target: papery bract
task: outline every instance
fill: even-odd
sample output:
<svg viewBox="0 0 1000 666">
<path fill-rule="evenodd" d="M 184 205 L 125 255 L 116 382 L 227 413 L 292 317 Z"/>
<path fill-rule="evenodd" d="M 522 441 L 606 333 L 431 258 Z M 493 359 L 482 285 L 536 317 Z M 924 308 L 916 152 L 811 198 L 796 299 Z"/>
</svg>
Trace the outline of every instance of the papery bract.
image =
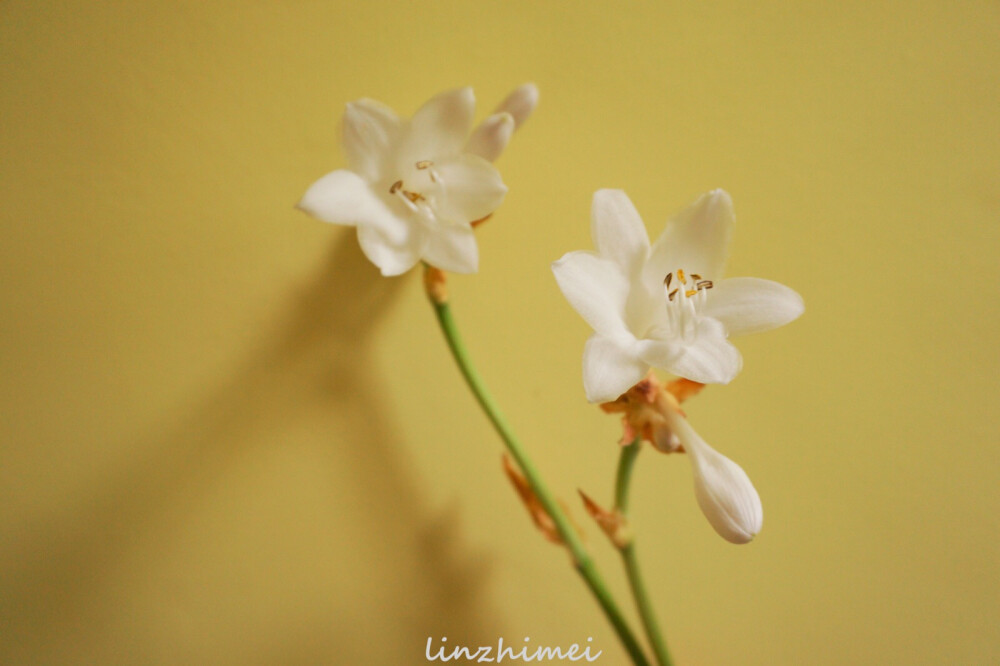
<svg viewBox="0 0 1000 666">
<path fill-rule="evenodd" d="M 343 119 L 343 147 L 351 169 L 336 170 L 319 179 L 307 191 L 297 206 L 322 221 L 357 227 L 358 240 L 364 253 L 387 276 L 408 272 L 420 259 L 443 270 L 470 274 L 478 269 L 478 249 L 471 224 L 490 215 L 502 202 L 507 189 L 492 162 L 502 151 L 517 125 L 529 116 L 537 100 L 537 89 L 530 83 L 515 90 L 470 137 L 476 100 L 470 87 L 441 93 L 424 104 L 409 120 L 399 118 L 389 107 L 368 98 L 349 103 Z"/>
<path fill-rule="evenodd" d="M 754 278 L 721 279 L 734 218 L 730 196 L 720 189 L 707 194 L 669 222 L 658 240 L 651 246 L 641 218 L 626 194 L 620 190 L 598 190 L 593 198 L 591 231 L 596 251 L 569 252 L 553 264 L 554 275 L 565 297 L 594 330 L 584 349 L 583 367 L 584 385 L 588 401 L 597 402 L 612 400 L 636 384 L 652 366 L 700 383 L 729 383 L 742 367 L 739 351 L 727 340 L 729 336 L 772 329 L 796 319 L 803 311 L 802 299 L 796 292 L 776 282 Z"/>
</svg>

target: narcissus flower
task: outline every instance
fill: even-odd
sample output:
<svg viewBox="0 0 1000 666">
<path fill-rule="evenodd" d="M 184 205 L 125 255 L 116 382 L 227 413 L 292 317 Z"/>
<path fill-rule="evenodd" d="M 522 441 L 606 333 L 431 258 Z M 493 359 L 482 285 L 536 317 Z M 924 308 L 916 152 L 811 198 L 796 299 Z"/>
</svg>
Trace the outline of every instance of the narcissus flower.
<svg viewBox="0 0 1000 666">
<path fill-rule="evenodd" d="M 529 116 L 537 100 L 537 89 L 530 83 L 515 90 L 470 136 L 476 100 L 470 87 L 442 93 L 428 101 L 409 119 L 401 119 L 388 106 L 366 98 L 348 104 L 343 122 L 343 146 L 351 169 L 339 169 L 322 177 L 309 188 L 297 206 L 322 221 L 357 227 L 358 240 L 364 253 L 386 276 L 403 274 L 421 260 L 444 270 L 470 274 L 478 269 L 478 249 L 471 224 L 490 215 L 502 202 L 507 189 L 492 162 L 501 153 L 515 128 Z"/>
<path fill-rule="evenodd" d="M 594 194 L 591 229 L 596 251 L 570 252 L 553 264 L 554 275 L 565 297 L 595 331 L 585 346 L 583 361 L 584 388 L 589 402 L 612 401 L 642 379 L 652 366 L 700 383 L 729 383 L 741 369 L 742 359 L 737 349 L 727 339 L 731 336 L 767 330 L 792 321 L 804 311 L 802 299 L 796 292 L 776 282 L 755 278 L 721 279 L 734 219 L 731 198 L 721 189 L 707 194 L 669 222 L 660 238 L 651 246 L 641 218 L 625 193 L 619 190 L 600 190 Z"/>
</svg>

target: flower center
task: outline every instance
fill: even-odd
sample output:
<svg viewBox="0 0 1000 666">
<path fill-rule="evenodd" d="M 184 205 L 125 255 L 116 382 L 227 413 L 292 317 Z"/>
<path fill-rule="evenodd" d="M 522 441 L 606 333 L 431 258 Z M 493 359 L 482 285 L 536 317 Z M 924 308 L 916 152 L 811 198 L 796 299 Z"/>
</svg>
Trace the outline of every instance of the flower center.
<svg viewBox="0 0 1000 666">
<path fill-rule="evenodd" d="M 707 290 L 713 287 L 713 281 L 703 279 L 701 275 L 694 273 L 687 275 L 683 269 L 678 269 L 676 273 L 672 272 L 667 274 L 664 280 L 664 292 L 667 298 L 666 309 L 669 325 L 672 333 L 686 339 L 690 339 L 696 334 L 700 311 L 707 297 Z"/>
<path fill-rule="evenodd" d="M 389 188 L 389 194 L 395 196 L 423 222 L 430 224 L 439 220 L 434 209 L 436 192 L 443 189 L 443 180 L 439 172 L 435 170 L 432 160 L 421 160 L 414 163 L 414 170 L 408 179 L 409 184 L 405 183 L 403 179 L 396 180 Z"/>
</svg>

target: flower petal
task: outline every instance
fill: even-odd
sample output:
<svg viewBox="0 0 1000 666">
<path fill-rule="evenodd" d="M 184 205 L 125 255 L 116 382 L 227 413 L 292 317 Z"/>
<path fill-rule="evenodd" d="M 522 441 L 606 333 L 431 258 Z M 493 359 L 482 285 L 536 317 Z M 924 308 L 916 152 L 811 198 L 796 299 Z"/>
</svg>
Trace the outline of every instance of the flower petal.
<svg viewBox="0 0 1000 666">
<path fill-rule="evenodd" d="M 566 254 L 551 266 L 559 287 L 570 304 L 597 333 L 607 336 L 621 336 L 627 332 L 624 320 L 624 312 L 629 290 L 629 283 L 615 264 L 590 252 L 579 251 Z"/>
<path fill-rule="evenodd" d="M 712 280 L 721 280 L 733 226 L 734 216 L 731 197 L 722 189 L 703 195 L 693 204 L 669 221 L 663 233 L 653 246 L 644 279 L 651 283 L 663 280 L 668 273 L 682 269 L 689 274 L 694 273 Z"/>
<path fill-rule="evenodd" d="M 626 337 L 613 338 L 595 334 L 586 343 L 583 356 L 583 379 L 586 396 L 589 402 L 594 403 L 608 402 L 616 399 L 641 380 L 649 370 L 649 366 L 636 357 L 631 349 L 634 342 Z"/>
<path fill-rule="evenodd" d="M 502 112 L 490 116 L 475 129 L 465 145 L 465 152 L 473 154 L 491 162 L 495 161 L 503 151 L 513 134 L 515 127 L 515 122 L 510 113 Z"/>
<path fill-rule="evenodd" d="M 324 176 L 310 186 L 297 205 L 299 209 L 320 220 L 331 223 L 351 226 L 358 225 L 375 227 L 392 242 L 398 243 L 403 241 L 408 223 L 399 217 L 375 194 L 364 180 L 354 172 L 346 170 L 337 170 Z"/>
<path fill-rule="evenodd" d="M 343 143 L 346 156 L 353 170 L 370 182 L 378 180 L 383 163 L 399 133 L 401 122 L 392 109 L 382 103 L 369 99 L 362 99 L 348 104 L 343 119 Z"/>
<path fill-rule="evenodd" d="M 674 338 L 672 344 L 652 342 L 642 346 L 643 359 L 655 367 L 661 368 L 678 376 L 702 383 L 728 383 L 738 374 L 742 367 L 742 358 L 739 352 L 726 338 L 726 331 L 720 322 L 709 318 L 702 318 L 698 323 L 698 330 L 690 343 L 679 337 Z"/>
<path fill-rule="evenodd" d="M 421 252 L 426 241 L 423 237 L 424 232 L 415 225 L 411 225 L 407 229 L 408 238 L 400 243 L 391 243 L 386 236 L 373 227 L 369 226 L 359 226 L 357 230 L 358 240 L 362 250 L 369 260 L 376 265 L 384 276 L 393 276 L 402 274 L 408 271 L 420 260 Z"/>
<path fill-rule="evenodd" d="M 708 292 L 703 314 L 721 321 L 730 336 L 766 331 L 790 323 L 804 312 L 803 300 L 797 292 L 779 283 L 759 278 L 733 278 L 716 282 L 713 288 Z"/>
<path fill-rule="evenodd" d="M 648 253 L 650 245 L 645 227 L 636 209 L 624 191 L 612 189 L 603 189 L 595 192 L 592 203 L 592 218 L 591 231 L 596 250 L 602 257 L 610 259 L 620 266 L 626 275 L 631 275 L 634 270 L 640 268 Z"/>
<path fill-rule="evenodd" d="M 478 269 L 478 248 L 473 230 L 469 225 L 442 225 L 427 234 L 426 244 L 423 250 L 423 258 L 432 265 L 443 270 L 466 274 L 475 273 Z"/>
<path fill-rule="evenodd" d="M 424 104 L 414 115 L 411 121 L 410 130 L 403 153 L 403 161 L 435 160 L 459 154 L 471 129 L 475 107 L 475 98 L 471 88 L 466 87 L 439 94 Z"/>
<path fill-rule="evenodd" d="M 446 220 L 453 222 L 469 223 L 484 218 L 496 210 L 502 202 L 507 191 L 498 170 L 483 158 L 469 154 L 462 154 L 455 159 L 444 162 L 436 167 L 436 177 L 440 182 L 442 194 L 436 203 L 435 212 Z"/>
<path fill-rule="evenodd" d="M 760 498 L 752 483 L 742 468 L 709 446 L 680 414 L 671 411 L 668 415 L 670 426 L 683 444 L 692 461 L 696 499 L 703 513 L 717 533 L 732 544 L 743 544 L 749 542 L 762 528 L 763 515 Z"/>
<path fill-rule="evenodd" d="M 527 119 L 537 105 L 539 97 L 539 92 L 535 83 L 526 83 L 513 90 L 497 107 L 493 113 L 500 113 L 505 112 L 511 115 L 515 124 L 515 128 L 519 128 Z"/>
</svg>

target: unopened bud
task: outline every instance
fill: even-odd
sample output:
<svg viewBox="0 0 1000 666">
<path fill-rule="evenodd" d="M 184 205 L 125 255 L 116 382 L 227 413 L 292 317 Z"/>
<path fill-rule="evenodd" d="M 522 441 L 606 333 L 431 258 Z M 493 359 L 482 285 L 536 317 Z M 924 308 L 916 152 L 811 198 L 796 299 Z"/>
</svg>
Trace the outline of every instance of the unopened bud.
<svg viewBox="0 0 1000 666">
<path fill-rule="evenodd" d="M 500 155 L 508 143 L 515 129 L 515 120 L 509 112 L 500 112 L 492 115 L 482 122 L 471 134 L 465 146 L 465 152 L 477 155 L 491 162 L 495 161 Z"/>
<path fill-rule="evenodd" d="M 537 105 L 539 98 L 539 92 L 537 86 L 533 83 L 525 83 L 514 90 L 495 108 L 495 113 L 507 112 L 511 115 L 515 124 L 515 128 L 519 128 L 529 117 Z"/>
<path fill-rule="evenodd" d="M 703 513 L 717 533 L 729 542 L 736 544 L 748 543 L 761 530 L 763 517 L 761 501 L 757 492 L 743 469 L 708 445 L 694 430 L 683 416 L 675 412 L 670 415 L 670 423 L 674 433 L 679 437 L 692 461 L 696 499 Z"/>
</svg>

